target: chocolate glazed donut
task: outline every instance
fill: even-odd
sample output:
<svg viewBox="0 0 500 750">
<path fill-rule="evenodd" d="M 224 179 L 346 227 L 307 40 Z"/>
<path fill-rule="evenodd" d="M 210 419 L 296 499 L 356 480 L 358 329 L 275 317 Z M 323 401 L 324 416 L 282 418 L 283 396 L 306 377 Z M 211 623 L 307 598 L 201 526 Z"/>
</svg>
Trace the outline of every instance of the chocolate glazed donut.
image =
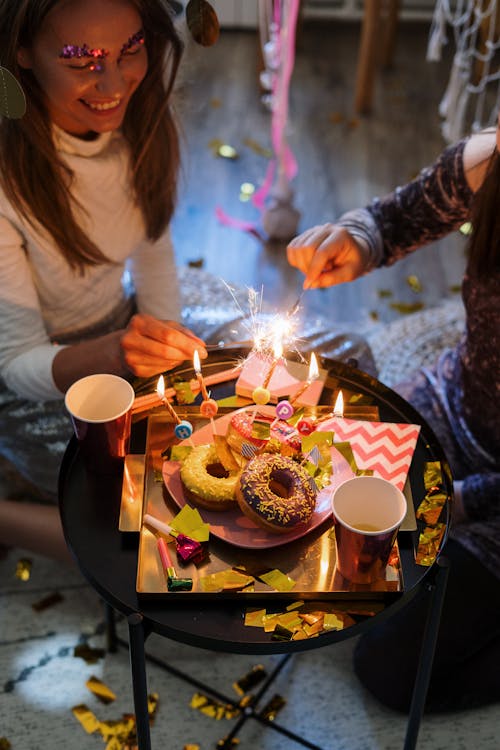
<svg viewBox="0 0 500 750">
<path fill-rule="evenodd" d="M 254 457 L 242 472 L 239 484 L 236 489 L 236 499 L 243 513 L 260 526 L 273 533 L 286 533 L 300 524 L 307 524 L 311 519 L 315 508 L 317 489 L 315 483 L 304 468 L 291 458 L 277 454 L 262 454 Z"/>
</svg>

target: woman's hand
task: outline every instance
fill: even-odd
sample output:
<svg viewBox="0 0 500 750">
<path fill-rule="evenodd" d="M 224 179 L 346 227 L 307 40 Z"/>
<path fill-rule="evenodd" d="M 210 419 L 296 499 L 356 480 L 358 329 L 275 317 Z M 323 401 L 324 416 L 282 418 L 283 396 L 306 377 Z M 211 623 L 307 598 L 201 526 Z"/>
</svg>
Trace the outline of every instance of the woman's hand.
<svg viewBox="0 0 500 750">
<path fill-rule="evenodd" d="M 139 377 L 149 377 L 173 368 L 186 360 L 192 360 L 195 350 L 199 352 L 200 359 L 204 359 L 207 355 L 204 342 L 196 336 L 188 329 L 173 321 L 162 321 L 145 314 L 134 315 L 120 338 L 120 344 L 124 361 L 128 369 L 135 375 Z"/>
<path fill-rule="evenodd" d="M 302 271 L 306 275 L 303 284 L 304 289 L 326 287 L 353 280 L 363 274 L 368 264 L 369 256 L 369 250 L 365 242 L 358 238 L 354 239 L 347 230 L 342 227 L 331 224 L 324 224 L 309 229 L 296 237 L 287 246 L 287 257 L 290 264 Z"/>
</svg>

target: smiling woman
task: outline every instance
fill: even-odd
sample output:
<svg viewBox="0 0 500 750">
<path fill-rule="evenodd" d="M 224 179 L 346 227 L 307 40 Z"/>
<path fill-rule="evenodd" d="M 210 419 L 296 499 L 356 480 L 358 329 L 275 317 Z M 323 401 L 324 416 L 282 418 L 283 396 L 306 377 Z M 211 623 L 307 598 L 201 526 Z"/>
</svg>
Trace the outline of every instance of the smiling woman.
<svg viewBox="0 0 500 750">
<path fill-rule="evenodd" d="M 72 431 L 62 398 L 72 382 L 101 371 L 127 378 L 156 375 L 192 357 L 195 349 L 205 358 L 204 342 L 180 324 L 179 294 L 169 224 L 176 202 L 180 142 L 171 104 L 171 95 L 183 47 L 167 0 L 0 0 L 0 45 L 3 63 L 21 83 L 27 97 L 26 115 L 19 120 L 0 120 L 0 433 L 0 455 L 8 459 L 45 499 L 55 501 L 60 458 Z M 56 508 L 27 507 L 0 499 L 0 541 L 63 557 L 64 546 Z"/>
<path fill-rule="evenodd" d="M 95 0 L 77 0 L 58 5 L 47 15 L 31 47 L 20 47 L 17 56 L 20 67 L 32 70 L 39 86 L 44 92 L 50 118 L 54 124 L 73 135 L 90 137 L 94 134 L 114 130 L 122 124 L 130 99 L 146 75 L 148 62 L 141 17 L 135 7 L 126 0 L 109 0 L 105 3 Z"/>
</svg>

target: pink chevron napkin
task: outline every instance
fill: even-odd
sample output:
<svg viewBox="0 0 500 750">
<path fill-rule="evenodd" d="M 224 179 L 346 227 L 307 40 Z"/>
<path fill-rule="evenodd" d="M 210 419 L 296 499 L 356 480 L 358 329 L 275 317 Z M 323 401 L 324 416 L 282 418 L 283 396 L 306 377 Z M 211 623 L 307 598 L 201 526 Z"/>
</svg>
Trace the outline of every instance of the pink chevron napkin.
<svg viewBox="0 0 500 750">
<path fill-rule="evenodd" d="M 402 490 L 406 480 L 420 430 L 420 425 L 364 421 L 350 419 L 339 417 L 332 417 L 319 425 L 318 430 L 334 432 L 334 442 L 349 441 L 357 464 L 360 469 L 371 469 L 375 475 L 390 481 Z"/>
</svg>

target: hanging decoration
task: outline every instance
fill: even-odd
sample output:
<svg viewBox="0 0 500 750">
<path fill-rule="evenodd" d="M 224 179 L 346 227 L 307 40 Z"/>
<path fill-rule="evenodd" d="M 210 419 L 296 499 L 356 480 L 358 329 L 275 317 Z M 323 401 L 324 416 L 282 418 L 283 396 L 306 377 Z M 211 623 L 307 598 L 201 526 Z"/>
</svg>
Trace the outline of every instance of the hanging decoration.
<svg viewBox="0 0 500 750">
<path fill-rule="evenodd" d="M 206 0 L 189 0 L 186 9 L 186 22 L 189 30 L 195 42 L 203 46 L 211 46 L 216 43 L 219 37 L 220 29 L 218 18 L 214 9 L 210 3 Z"/>
<path fill-rule="evenodd" d="M 260 80 L 264 92 L 263 101 L 272 113 L 271 134 L 273 153 L 263 185 L 254 195 L 253 202 L 256 207 L 263 211 L 262 220 L 264 230 L 271 239 L 290 240 L 297 232 L 300 214 L 293 204 L 293 191 L 290 184 L 297 172 L 297 163 L 287 141 L 288 108 L 290 82 L 294 66 L 296 30 L 300 0 L 259 0 L 259 27 L 263 59 L 265 67 L 261 73 Z M 268 206 L 265 202 L 269 198 Z"/>
<path fill-rule="evenodd" d="M 443 119 L 442 130 L 444 138 L 449 142 L 455 142 L 469 132 L 475 132 L 495 123 L 500 105 L 500 68 L 498 64 L 498 52 L 500 48 L 500 15 L 497 0 L 437 0 L 434 12 L 427 50 L 427 61 L 437 61 L 441 59 L 442 48 L 447 42 L 447 27 L 451 26 L 455 47 L 455 51 L 448 84 L 440 104 L 439 113 Z"/>
<path fill-rule="evenodd" d="M 10 71 L 4 67 L 0 65 L 0 116 L 12 119 L 19 119 L 25 114 L 26 108 L 26 101 L 23 89 L 20 84 Z"/>
<path fill-rule="evenodd" d="M 260 81 L 263 92 L 262 101 L 271 113 L 271 131 L 272 153 L 262 185 L 253 194 L 251 201 L 262 215 L 262 226 L 269 239 L 285 241 L 296 235 L 301 213 L 293 206 L 293 193 L 291 182 L 297 173 L 297 163 L 287 141 L 289 87 L 294 66 L 296 29 L 300 0 L 259 0 L 259 29 L 264 67 L 260 75 Z M 241 220 L 230 216 L 220 207 L 216 207 L 216 215 L 221 224 L 249 232 L 263 240 L 256 222 Z"/>
</svg>

